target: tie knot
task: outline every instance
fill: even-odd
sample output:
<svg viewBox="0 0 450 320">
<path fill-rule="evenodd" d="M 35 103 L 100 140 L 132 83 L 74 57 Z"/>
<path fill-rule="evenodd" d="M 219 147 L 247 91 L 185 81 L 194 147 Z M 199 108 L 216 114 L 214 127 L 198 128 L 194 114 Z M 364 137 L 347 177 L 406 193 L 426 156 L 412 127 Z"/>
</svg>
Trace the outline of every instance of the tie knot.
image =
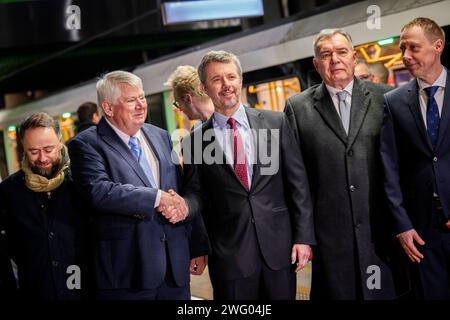
<svg viewBox="0 0 450 320">
<path fill-rule="evenodd" d="M 339 101 L 345 101 L 347 94 L 347 92 L 345 91 L 341 91 L 336 93 L 338 97 Z"/>
<path fill-rule="evenodd" d="M 142 150 L 140 146 L 139 139 L 135 136 L 131 136 L 133 137 L 130 137 L 128 144 L 135 158 L 139 161 L 141 154 Z"/>
<path fill-rule="evenodd" d="M 236 122 L 237 122 L 234 118 L 230 117 L 227 121 L 227 122 L 233 130 L 234 129 L 236 128 Z"/>
<path fill-rule="evenodd" d="M 136 136 L 132 136 L 132 138 L 131 136 L 128 143 L 130 147 L 138 147 L 139 145 L 139 140 Z"/>
<path fill-rule="evenodd" d="M 426 93 L 429 99 L 431 99 L 435 94 L 439 88 L 439 86 L 429 86 L 431 87 L 424 88 L 424 90 Z"/>
</svg>

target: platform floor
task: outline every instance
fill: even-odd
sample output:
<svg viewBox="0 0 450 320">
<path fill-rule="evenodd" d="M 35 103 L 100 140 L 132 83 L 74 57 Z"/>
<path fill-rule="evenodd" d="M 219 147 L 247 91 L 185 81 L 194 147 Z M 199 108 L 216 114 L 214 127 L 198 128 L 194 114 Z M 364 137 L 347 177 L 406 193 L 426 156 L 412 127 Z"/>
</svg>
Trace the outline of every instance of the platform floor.
<svg viewBox="0 0 450 320">
<path fill-rule="evenodd" d="M 212 289 L 210 281 L 207 267 L 204 272 L 201 276 L 195 276 L 191 275 L 191 292 L 193 299 L 197 299 L 212 300 Z M 297 291 L 296 300 L 309 300 L 309 296 L 311 279 L 311 264 L 309 263 L 303 270 L 297 273 Z"/>
</svg>

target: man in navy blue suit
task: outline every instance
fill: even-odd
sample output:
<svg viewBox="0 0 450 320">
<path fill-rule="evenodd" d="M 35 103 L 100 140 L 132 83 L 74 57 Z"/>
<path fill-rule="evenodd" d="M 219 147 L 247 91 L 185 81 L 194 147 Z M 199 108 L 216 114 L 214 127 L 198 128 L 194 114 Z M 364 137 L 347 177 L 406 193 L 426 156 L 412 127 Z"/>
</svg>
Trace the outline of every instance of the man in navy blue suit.
<svg viewBox="0 0 450 320">
<path fill-rule="evenodd" d="M 445 33 L 433 20 L 426 18 L 416 18 L 402 28 L 400 43 L 405 66 L 416 78 L 406 85 L 386 94 L 384 120 L 381 135 L 381 154 L 385 171 L 385 189 L 390 202 L 390 208 L 394 218 L 397 234 L 400 244 L 411 261 L 412 278 L 416 294 L 419 298 L 432 299 L 450 299 L 450 128 L 450 74 L 442 65 L 440 59 L 445 43 Z"/>
<path fill-rule="evenodd" d="M 144 124 L 147 117 L 147 104 L 141 80 L 131 72 L 115 71 L 107 74 L 97 82 L 98 101 L 104 112 L 104 116 L 96 127 L 89 128 L 78 135 L 69 143 L 69 148 L 74 178 L 87 199 L 96 211 L 93 221 L 94 263 L 97 299 L 129 299 L 138 300 L 189 299 L 189 246 L 188 242 L 189 226 L 184 220 L 188 213 L 187 203 L 177 194 L 181 176 L 180 165 L 171 161 L 171 139 L 166 131 L 149 124 Z"/>
</svg>

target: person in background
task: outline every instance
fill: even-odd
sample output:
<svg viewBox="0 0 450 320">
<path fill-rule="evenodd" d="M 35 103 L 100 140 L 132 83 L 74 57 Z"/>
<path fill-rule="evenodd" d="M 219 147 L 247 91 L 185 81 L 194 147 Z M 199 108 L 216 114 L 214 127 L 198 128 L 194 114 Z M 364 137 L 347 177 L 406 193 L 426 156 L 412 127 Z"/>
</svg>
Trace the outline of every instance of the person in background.
<svg viewBox="0 0 450 320">
<path fill-rule="evenodd" d="M 7 251 L 17 266 L 19 294 L 20 298 L 38 300 L 63 300 L 80 299 L 86 288 L 84 284 L 88 274 L 85 263 L 83 237 L 86 211 L 73 183 L 67 149 L 61 141 L 61 135 L 58 123 L 45 113 L 36 113 L 27 118 L 19 127 L 19 138 L 25 151 L 20 170 L 6 178 L 0 185 L 1 221 L 5 221 L 4 232 L 8 239 Z"/>
<path fill-rule="evenodd" d="M 186 114 L 189 120 L 200 120 L 203 122 L 210 118 L 214 111 L 214 106 L 211 100 L 204 91 L 201 86 L 200 80 L 197 71 L 194 67 L 188 65 L 184 65 L 178 67 L 170 76 L 166 84 L 167 85 L 171 86 L 175 100 L 174 105 L 179 109 Z"/>
<path fill-rule="evenodd" d="M 387 194 L 398 240 L 410 262 L 410 268 L 416 296 L 425 299 L 450 299 L 450 119 L 450 74 L 440 61 L 445 44 L 445 34 L 442 28 L 434 21 L 428 18 L 419 17 L 409 22 L 402 28 L 399 45 L 403 55 L 403 61 L 406 67 L 416 79 L 401 87 L 385 95 L 385 111 L 381 137 L 381 156 L 383 161 L 385 174 L 385 190 Z"/>
<path fill-rule="evenodd" d="M 203 122 L 210 118 L 214 111 L 214 107 L 211 100 L 203 90 L 196 68 L 188 65 L 184 65 L 176 68 L 165 84 L 171 87 L 173 92 L 174 102 L 174 106 L 183 112 L 187 116 L 189 120 L 200 120 Z M 196 275 L 201 275 L 206 267 L 207 261 L 207 255 L 211 250 L 208 237 L 206 232 L 201 232 L 205 230 L 203 220 L 200 215 L 191 220 L 192 230 L 190 244 L 191 259 L 190 270 L 191 274 Z"/>
<path fill-rule="evenodd" d="M 354 74 L 358 79 L 365 80 L 373 82 L 373 75 L 369 69 L 369 65 L 364 61 L 358 61 L 355 66 L 355 70 Z"/>
<path fill-rule="evenodd" d="M 388 80 L 389 72 L 387 68 L 385 66 L 383 62 L 377 62 L 369 64 L 369 70 L 372 76 L 372 77 L 371 81 L 375 83 L 380 83 L 387 84 Z"/>
<path fill-rule="evenodd" d="M 104 115 L 95 128 L 86 130 L 76 136 L 69 144 L 70 153 L 74 178 L 85 199 L 90 203 L 95 211 L 93 218 L 95 285 L 97 298 L 108 300 L 145 300 L 190 299 L 189 278 L 189 245 L 188 241 L 189 223 L 186 219 L 190 212 L 197 212 L 197 208 L 188 208 L 185 200 L 176 194 L 180 186 L 182 175 L 180 164 L 171 159 L 172 144 L 168 132 L 145 122 L 148 109 L 141 79 L 132 73 L 121 71 L 113 71 L 103 76 L 97 83 L 98 104 L 102 107 Z"/>
<path fill-rule="evenodd" d="M 322 83 L 314 86 L 287 100 L 285 111 L 296 134 L 298 146 L 303 155 L 314 205 L 314 220 L 317 245 L 313 246 L 311 299 L 342 299 L 347 300 L 394 299 L 396 295 L 391 258 L 398 253 L 394 250 L 395 240 L 387 211 L 387 201 L 383 190 L 382 167 L 378 145 L 383 112 L 383 95 L 390 87 L 373 84 L 369 81 L 362 81 L 355 77 L 356 54 L 349 34 L 344 29 L 323 29 L 314 40 L 314 66 L 323 79 Z M 374 265 L 376 269 L 378 283 L 373 283 Z"/>
<path fill-rule="evenodd" d="M 224 51 L 211 51 L 204 56 L 198 70 L 203 88 L 214 103 L 215 112 L 202 126 L 183 140 L 183 148 L 185 175 L 183 194 L 190 197 L 188 202 L 201 210 L 211 243 L 212 251 L 208 263 L 214 298 L 219 300 L 264 299 L 295 299 L 296 289 L 296 271 L 303 269 L 311 255 L 310 245 L 315 243 L 309 189 L 301 155 L 297 149 L 292 149 L 295 140 L 284 113 L 275 112 L 244 107 L 241 102 L 242 70 L 239 60 L 234 54 Z M 263 163 L 260 150 L 271 151 L 271 160 Z M 198 141 L 197 134 L 212 142 Z M 213 146 L 215 156 L 209 154 Z M 251 129 L 255 130 L 258 139 L 253 135 Z"/>
<path fill-rule="evenodd" d="M 97 125 L 101 117 L 101 116 L 98 109 L 97 104 L 96 104 L 92 102 L 86 102 L 79 106 L 77 110 L 78 120 L 77 133 L 81 132 L 92 126 Z"/>
</svg>

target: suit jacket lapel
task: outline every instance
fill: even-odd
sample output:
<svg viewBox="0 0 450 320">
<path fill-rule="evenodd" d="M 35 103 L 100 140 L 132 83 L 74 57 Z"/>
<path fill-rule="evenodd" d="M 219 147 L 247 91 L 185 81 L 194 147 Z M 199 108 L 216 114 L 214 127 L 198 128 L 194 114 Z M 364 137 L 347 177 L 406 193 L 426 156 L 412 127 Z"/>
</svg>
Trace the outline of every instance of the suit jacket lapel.
<svg viewBox="0 0 450 320">
<path fill-rule="evenodd" d="M 345 144 L 347 143 L 347 135 L 345 131 L 338 113 L 337 113 L 332 100 L 323 81 L 322 83 L 317 89 L 313 96 L 314 102 L 314 106 L 321 115 L 324 120 L 331 129 L 341 141 Z"/>
<path fill-rule="evenodd" d="M 104 141 L 120 154 L 146 186 L 151 186 L 144 172 L 139 164 L 133 156 L 129 149 L 115 132 L 106 121 L 103 117 L 98 125 L 98 131 L 100 135 Z"/>
<path fill-rule="evenodd" d="M 211 141 L 207 141 L 203 139 L 203 151 L 209 145 L 213 142 L 214 146 L 213 149 L 215 153 L 214 156 L 214 165 L 216 165 L 220 168 L 221 167 L 225 169 L 229 174 L 233 176 L 242 187 L 245 191 L 245 187 L 243 186 L 241 181 L 234 171 L 233 164 L 227 163 L 226 157 L 224 152 L 221 146 L 216 140 L 215 132 L 213 126 L 213 117 L 210 117 L 205 123 L 203 127 L 203 137 L 205 137 L 205 132 L 208 130 L 212 130 L 212 137 Z M 222 160 L 221 164 L 216 161 Z M 207 152 L 206 156 L 210 156 Z M 203 157 L 206 155 L 204 153 Z"/>
<path fill-rule="evenodd" d="M 164 157 L 164 149 L 161 143 L 160 139 L 157 138 L 154 134 L 152 130 L 144 125 L 142 128 L 142 131 L 148 143 L 155 155 L 159 162 L 160 182 L 161 189 L 166 190 L 168 189 L 164 188 L 163 189 L 164 183 L 164 175 L 160 173 L 165 172 L 163 166 L 165 166 L 165 161 L 160 160 L 165 158 Z M 148 180 L 147 176 L 144 174 L 147 181 L 150 186 L 150 182 Z"/>
<path fill-rule="evenodd" d="M 416 123 L 416 125 L 424 142 L 428 149 L 432 150 L 432 146 L 429 140 L 421 110 L 420 108 L 418 87 L 417 80 L 414 80 L 407 84 L 408 88 L 407 87 L 408 93 L 404 98 L 406 103 L 409 107 L 411 113 Z"/>
<path fill-rule="evenodd" d="M 352 91 L 351 106 L 351 111 L 349 131 L 347 149 L 351 148 L 360 130 L 363 123 L 369 107 L 370 103 L 370 93 L 365 86 L 361 81 L 355 78 L 353 87 Z"/>
<path fill-rule="evenodd" d="M 440 123 L 438 139 L 436 150 L 437 150 L 445 139 L 450 120 L 450 72 L 448 71 L 447 70 L 446 87 L 445 85 L 444 99 L 442 107 Z"/>
<path fill-rule="evenodd" d="M 259 154 L 260 148 L 265 148 L 266 155 L 269 149 L 271 150 L 271 134 L 263 134 L 260 130 L 265 130 L 269 129 L 264 125 L 264 118 L 261 112 L 256 109 L 245 107 L 246 112 L 248 119 L 251 130 L 252 128 L 253 138 L 252 142 L 253 144 L 253 159 L 255 159 L 255 163 L 253 165 L 252 181 L 251 185 L 251 189 L 254 189 L 258 182 L 260 177 L 260 173 L 261 165 Z"/>
</svg>

